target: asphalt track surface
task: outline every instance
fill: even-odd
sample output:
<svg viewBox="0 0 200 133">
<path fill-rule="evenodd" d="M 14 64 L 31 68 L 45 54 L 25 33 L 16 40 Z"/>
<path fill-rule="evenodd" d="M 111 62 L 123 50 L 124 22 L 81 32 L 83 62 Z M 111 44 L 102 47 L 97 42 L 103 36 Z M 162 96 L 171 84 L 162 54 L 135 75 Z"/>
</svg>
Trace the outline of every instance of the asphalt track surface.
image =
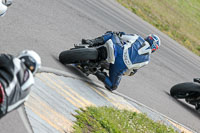
<svg viewBox="0 0 200 133">
<path fill-rule="evenodd" d="M 43 66 L 49 67 L 69 72 L 77 76 L 70 67 L 66 67 L 60 64 L 54 57 L 57 57 L 60 52 L 73 46 L 74 43 L 79 43 L 82 38 L 93 38 L 99 36 L 109 30 L 118 31 L 123 31 L 127 33 L 134 33 L 139 34 L 144 37 L 148 34 L 154 33 L 160 36 L 162 45 L 158 51 L 154 54 L 152 54 L 150 63 L 145 67 L 140 69 L 134 77 L 123 77 L 120 85 L 118 91 L 152 108 L 194 130 L 198 132 L 200 128 L 199 124 L 200 120 L 200 114 L 195 111 L 193 107 L 182 101 L 177 101 L 169 96 L 169 90 L 174 84 L 182 82 L 191 81 L 195 77 L 199 77 L 200 65 L 200 61 L 199 57 L 193 54 L 182 46 L 177 43 L 164 34 L 129 11 L 113 0 L 47 0 L 43 1 L 39 0 L 15 0 L 13 4 L 4 18 L 1 18 L 0 25 L 0 33 L 1 37 L 0 41 L 1 53 L 8 53 L 16 55 L 23 49 L 32 49 L 38 52 L 42 59 Z M 19 117 L 19 110 L 17 110 L 0 120 L 0 124 L 1 132 L 9 132 L 12 128 L 16 133 L 27 132 L 26 128 L 22 122 L 21 117 Z M 95 78 L 91 76 L 90 78 Z M 96 78 L 92 80 L 97 80 Z"/>
</svg>

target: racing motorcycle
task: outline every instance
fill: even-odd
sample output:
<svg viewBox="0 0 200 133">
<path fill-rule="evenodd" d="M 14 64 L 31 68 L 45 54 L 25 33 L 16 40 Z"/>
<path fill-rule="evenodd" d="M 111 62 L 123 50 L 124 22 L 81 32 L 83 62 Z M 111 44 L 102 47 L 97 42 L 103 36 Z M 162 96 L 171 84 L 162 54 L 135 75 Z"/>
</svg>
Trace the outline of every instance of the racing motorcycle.
<svg viewBox="0 0 200 133">
<path fill-rule="evenodd" d="M 172 96 L 177 99 L 185 99 L 186 102 L 195 106 L 195 108 L 199 113 L 200 111 L 200 78 L 194 78 L 194 82 L 190 82 L 180 83 L 173 86 L 170 91 L 171 96 Z"/>
<path fill-rule="evenodd" d="M 88 44 L 75 44 L 73 48 L 64 51 L 59 54 L 59 61 L 63 64 L 72 64 L 75 66 L 88 76 L 90 74 L 96 75 L 94 74 L 99 71 L 101 71 L 102 72 L 109 69 L 109 63 L 114 63 L 115 58 L 114 51 L 115 53 L 114 45 L 111 40 L 109 40 L 103 45 L 99 46 L 95 46 Z"/>
</svg>

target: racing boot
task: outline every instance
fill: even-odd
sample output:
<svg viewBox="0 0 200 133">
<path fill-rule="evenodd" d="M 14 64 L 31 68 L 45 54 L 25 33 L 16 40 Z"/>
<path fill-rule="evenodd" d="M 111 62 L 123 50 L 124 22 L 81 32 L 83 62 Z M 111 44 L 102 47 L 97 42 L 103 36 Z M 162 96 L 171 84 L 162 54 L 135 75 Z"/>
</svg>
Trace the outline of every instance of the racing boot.
<svg viewBox="0 0 200 133">
<path fill-rule="evenodd" d="M 200 78 L 194 78 L 193 81 L 199 83 L 200 83 Z"/>
<path fill-rule="evenodd" d="M 104 40 L 102 36 L 100 37 L 98 37 L 94 39 L 89 40 L 91 39 L 82 39 L 82 44 L 89 44 L 91 46 L 99 46 L 104 44 Z"/>
</svg>

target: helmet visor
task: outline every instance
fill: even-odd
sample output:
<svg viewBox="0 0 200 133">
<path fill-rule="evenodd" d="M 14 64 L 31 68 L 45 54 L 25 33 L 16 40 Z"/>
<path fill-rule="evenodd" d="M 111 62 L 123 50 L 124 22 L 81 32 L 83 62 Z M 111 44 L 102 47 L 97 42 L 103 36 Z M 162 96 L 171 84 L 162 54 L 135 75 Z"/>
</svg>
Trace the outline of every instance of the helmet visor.
<svg viewBox="0 0 200 133">
<path fill-rule="evenodd" d="M 36 68 L 36 62 L 32 57 L 28 56 L 25 56 L 19 59 L 23 60 L 22 61 L 31 72 L 34 72 Z"/>
</svg>

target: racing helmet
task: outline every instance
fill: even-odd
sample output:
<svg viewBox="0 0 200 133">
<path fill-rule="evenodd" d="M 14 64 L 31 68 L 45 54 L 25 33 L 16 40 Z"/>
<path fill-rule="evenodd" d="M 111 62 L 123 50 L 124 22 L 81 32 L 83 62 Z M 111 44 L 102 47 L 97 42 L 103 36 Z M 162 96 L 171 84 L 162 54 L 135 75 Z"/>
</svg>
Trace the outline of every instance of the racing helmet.
<svg viewBox="0 0 200 133">
<path fill-rule="evenodd" d="M 4 16 L 7 10 L 8 6 L 10 6 L 12 4 L 12 0 L 0 0 L 0 16 Z"/>
<path fill-rule="evenodd" d="M 31 50 L 25 50 L 21 52 L 18 57 L 25 65 L 33 74 L 35 74 L 41 66 L 41 59 L 40 57 L 35 51 Z"/>
<path fill-rule="evenodd" d="M 145 41 L 147 41 L 149 43 L 152 50 L 152 53 L 156 51 L 159 47 L 161 44 L 160 39 L 157 35 L 153 34 L 148 35 L 145 39 Z"/>
</svg>

